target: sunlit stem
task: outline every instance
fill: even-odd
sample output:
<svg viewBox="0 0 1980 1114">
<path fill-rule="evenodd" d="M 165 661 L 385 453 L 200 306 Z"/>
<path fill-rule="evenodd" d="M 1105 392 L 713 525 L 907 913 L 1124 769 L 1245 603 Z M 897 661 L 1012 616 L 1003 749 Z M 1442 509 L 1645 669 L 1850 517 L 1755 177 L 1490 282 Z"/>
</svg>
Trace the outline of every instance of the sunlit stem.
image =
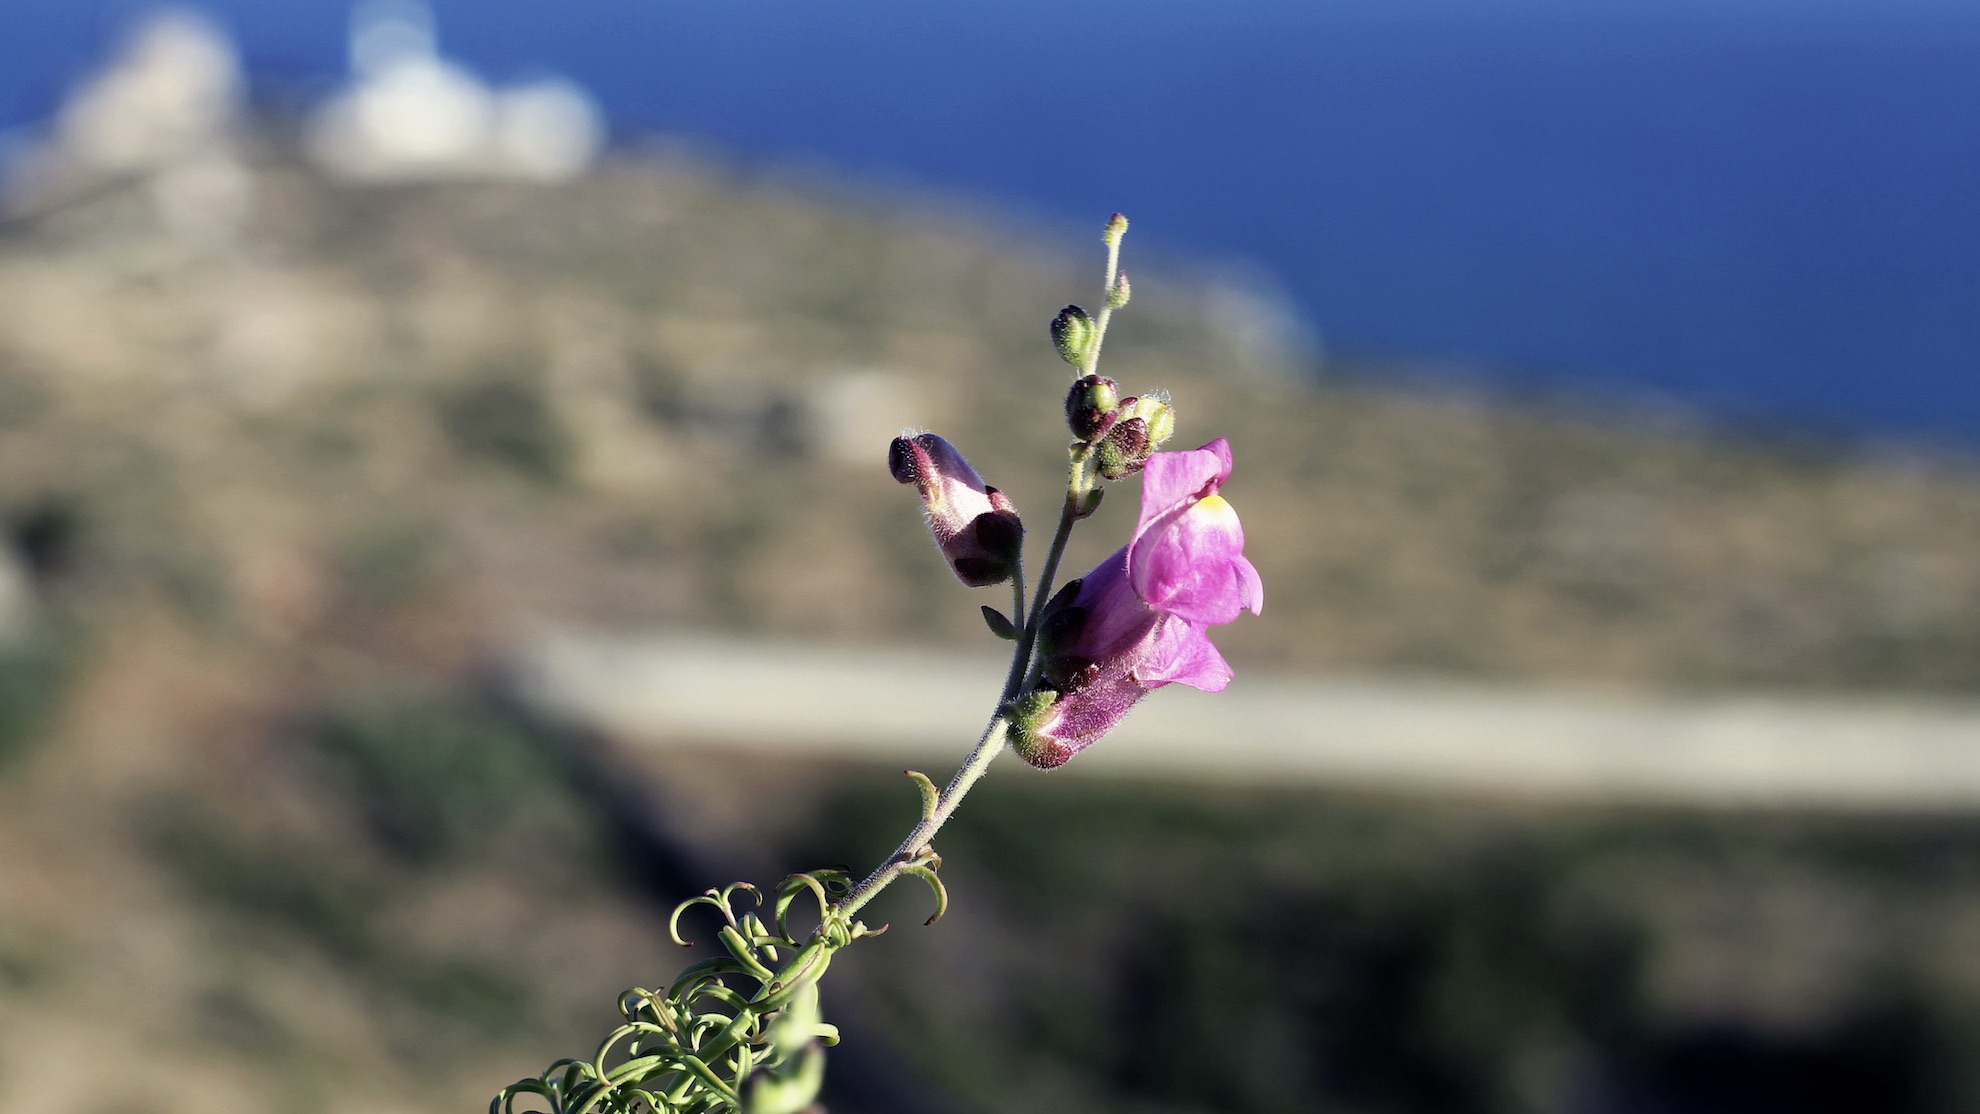
<svg viewBox="0 0 1980 1114">
<path fill-rule="evenodd" d="M 1027 670 L 1023 683 L 1015 687 L 1007 684 L 1006 701 L 1028 688 L 1036 675 L 1038 662 L 1033 659 L 1044 609 L 1054 591 L 1056 574 L 1073 526 L 1091 488 L 1087 464 L 1091 452 L 1085 445 L 1072 450 L 1066 494 L 1057 530 L 1049 550 L 1033 600 L 1033 605 L 1020 637 L 1019 649 Z"/>
<path fill-rule="evenodd" d="M 1013 574 L 1014 607 L 1012 620 L 1024 619 L 995 714 L 975 747 L 939 797 L 933 810 L 918 823 L 892 855 L 834 906 L 830 915 L 846 920 L 886 888 L 907 867 L 929 854 L 932 841 L 976 781 L 982 777 L 1007 741 L 1009 723 L 1002 709 L 1035 681 L 1038 670 L 1034 654 L 1045 607 L 1053 593 L 1057 572 L 1073 527 L 1092 489 L 1091 446 L 1077 445 L 1071 449 L 1066 492 L 1059 521 L 1026 614 L 1022 562 Z M 1086 355 L 1081 372 L 1094 375 L 1107 327 L 1113 311 L 1112 296 L 1119 274 L 1119 250 L 1125 225 L 1111 222 L 1103 238 L 1108 250 L 1101 311 L 1095 322 L 1095 338 Z"/>
<path fill-rule="evenodd" d="M 1074 449 L 1062 513 L 1016 647 L 996 712 L 978 743 L 942 793 L 930 815 L 923 819 L 885 862 L 834 906 L 834 914 L 848 918 L 900 875 L 903 868 L 924 856 L 937 832 L 944 825 L 976 781 L 982 777 L 1005 744 L 1009 725 L 1001 709 L 1019 692 L 1028 675 L 1042 613 L 1073 526 L 1087 491 L 1086 448 Z M 1020 571 L 1014 587 L 1017 614 L 1024 614 Z"/>
<path fill-rule="evenodd" d="M 1120 245 L 1123 232 L 1114 230 L 1110 227 L 1105 236 L 1105 241 L 1108 251 L 1105 278 L 1100 312 L 1095 320 L 1095 335 L 1081 370 L 1086 375 L 1096 374 L 1100 352 L 1114 307 L 1111 296 L 1118 279 Z"/>
<path fill-rule="evenodd" d="M 921 821 L 888 859 L 833 907 L 833 915 L 849 918 L 900 875 L 903 868 L 925 856 L 934 836 L 950 817 L 974 783 L 981 778 L 1007 742 L 1008 721 L 1001 711 L 990 722 L 980 741 L 940 796 L 934 811 Z"/>
<path fill-rule="evenodd" d="M 999 703 L 999 707 L 1014 696 L 1023 677 L 1026 665 L 1027 653 L 1022 625 Z M 1010 620 L 1015 624 L 1025 624 L 1026 601 L 1024 583 L 1023 564 L 1021 559 L 1014 563 L 1012 580 L 1013 590 L 1013 607 Z"/>
</svg>

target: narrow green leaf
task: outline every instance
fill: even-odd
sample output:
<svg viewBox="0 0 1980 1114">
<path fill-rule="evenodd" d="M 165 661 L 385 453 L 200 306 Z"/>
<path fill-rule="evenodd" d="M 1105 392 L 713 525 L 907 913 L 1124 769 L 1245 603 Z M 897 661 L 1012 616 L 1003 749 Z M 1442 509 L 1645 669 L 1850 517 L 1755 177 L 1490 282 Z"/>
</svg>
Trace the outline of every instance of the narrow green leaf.
<svg viewBox="0 0 1980 1114">
<path fill-rule="evenodd" d="M 936 911 L 923 923 L 930 925 L 936 923 L 947 911 L 948 899 L 945 887 L 934 870 L 920 863 L 913 863 L 902 867 L 902 873 L 919 878 L 929 885 L 935 896 L 937 903 Z"/>
<path fill-rule="evenodd" d="M 933 816 L 939 804 L 939 792 L 931 779 L 918 771 L 906 770 L 905 774 L 915 781 L 920 791 L 922 800 L 922 817 L 925 821 Z"/>
<path fill-rule="evenodd" d="M 988 605 L 983 605 L 981 609 L 986 623 L 993 634 L 1002 639 L 1014 641 L 1019 637 L 1019 633 L 1013 622 L 997 609 Z"/>
</svg>

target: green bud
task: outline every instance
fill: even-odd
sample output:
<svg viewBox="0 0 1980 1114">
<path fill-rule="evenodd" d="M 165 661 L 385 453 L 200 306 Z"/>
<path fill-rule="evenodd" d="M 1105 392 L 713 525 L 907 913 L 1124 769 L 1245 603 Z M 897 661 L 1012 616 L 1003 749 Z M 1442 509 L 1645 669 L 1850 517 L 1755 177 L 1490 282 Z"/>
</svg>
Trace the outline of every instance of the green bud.
<svg viewBox="0 0 1980 1114">
<path fill-rule="evenodd" d="M 1108 293 L 1107 298 L 1107 304 L 1112 308 L 1120 308 L 1128 304 L 1131 296 L 1131 288 L 1126 271 L 1118 272 L 1115 283 Z"/>
<path fill-rule="evenodd" d="M 1103 232 L 1103 242 L 1111 245 L 1119 240 L 1128 229 L 1128 220 L 1123 214 L 1116 212 L 1110 218 Z"/>
<path fill-rule="evenodd" d="M 1067 305 L 1052 321 L 1050 330 L 1053 341 L 1063 360 L 1072 366 L 1083 368 L 1090 353 L 1096 336 L 1095 324 L 1084 310 L 1076 305 Z"/>
<path fill-rule="evenodd" d="M 1145 423 L 1148 447 L 1152 449 L 1158 447 L 1173 435 L 1175 427 L 1174 411 L 1166 392 L 1156 391 L 1123 401 L 1120 410 L 1121 419 L 1139 418 Z"/>
</svg>

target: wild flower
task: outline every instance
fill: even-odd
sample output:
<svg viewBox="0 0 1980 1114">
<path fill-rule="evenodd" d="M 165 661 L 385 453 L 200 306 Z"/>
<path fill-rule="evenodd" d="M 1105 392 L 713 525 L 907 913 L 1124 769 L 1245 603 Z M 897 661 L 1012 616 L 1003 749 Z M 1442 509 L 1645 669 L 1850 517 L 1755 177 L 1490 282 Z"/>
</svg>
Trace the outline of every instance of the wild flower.
<svg viewBox="0 0 1980 1114">
<path fill-rule="evenodd" d="M 1041 685 L 1014 705 L 1013 746 L 1034 766 L 1056 767 L 1112 729 L 1143 695 L 1173 682 L 1212 692 L 1223 690 L 1233 673 L 1208 636 L 1207 627 L 1233 621 L 1242 611 L 1262 612 L 1263 586 L 1256 569 L 1242 553 L 1244 537 L 1237 513 L 1219 492 L 1232 471 L 1228 442 L 1218 439 L 1194 451 L 1153 454 L 1144 465 L 1140 513 L 1131 541 L 1079 581 L 1071 599 L 1045 617 L 1039 652 Z"/>
<path fill-rule="evenodd" d="M 1231 472 L 1231 450 L 1221 438 L 1188 452 L 1157 452 L 1177 424 L 1169 396 L 1159 391 L 1124 397 L 1096 368 L 1112 313 L 1129 303 L 1130 287 L 1117 262 L 1127 219 L 1115 213 L 1106 226 L 1107 278 L 1099 314 L 1069 305 L 1052 320 L 1051 340 L 1076 375 L 1062 406 L 1073 435 L 1061 513 L 1033 593 L 1027 598 L 1022 552 L 1025 531 L 1009 498 L 987 484 L 953 444 L 931 433 L 904 434 L 889 445 L 888 468 L 896 482 L 915 485 L 936 547 L 959 580 L 971 587 L 1010 582 L 1012 614 L 981 608 L 992 632 L 1016 645 L 990 724 L 945 789 L 910 771 L 921 795 L 921 819 L 891 855 L 861 881 L 839 868 L 791 874 L 765 897 L 743 882 L 690 899 L 677 909 L 669 932 L 679 944 L 681 913 L 704 905 L 719 915 L 714 954 L 690 966 L 666 989 L 631 989 L 619 1000 L 623 1020 L 590 1059 L 566 1059 L 501 1091 L 490 1114 L 521 1114 L 520 1102 L 563 1114 L 642 1110 L 683 1114 L 795 1114 L 813 1108 L 824 1078 L 824 1048 L 838 1041 L 837 1029 L 821 1020 L 818 985 L 838 949 L 880 932 L 857 918 L 863 907 L 894 881 L 911 876 L 932 888 L 937 920 L 949 901 L 932 840 L 1007 743 L 1034 766 L 1055 767 L 1103 736 L 1147 693 L 1173 682 L 1220 692 L 1233 675 L 1206 630 L 1262 608 L 1262 581 L 1243 551 L 1243 527 L 1221 491 Z M 1091 572 L 1048 598 L 1071 530 L 1100 507 L 1103 484 L 1142 474 L 1141 509 L 1129 543 Z M 792 913 L 816 905 L 816 920 Z"/>
</svg>

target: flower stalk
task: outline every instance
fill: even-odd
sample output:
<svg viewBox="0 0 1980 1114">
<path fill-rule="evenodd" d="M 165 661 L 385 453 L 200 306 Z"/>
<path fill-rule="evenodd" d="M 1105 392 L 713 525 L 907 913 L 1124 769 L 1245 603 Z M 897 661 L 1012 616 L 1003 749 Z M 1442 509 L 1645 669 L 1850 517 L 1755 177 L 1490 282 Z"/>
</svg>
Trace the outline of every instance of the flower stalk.
<svg viewBox="0 0 1980 1114">
<path fill-rule="evenodd" d="M 889 445 L 888 468 L 898 482 L 915 486 L 936 549 L 960 582 L 971 588 L 1011 582 L 1012 614 L 982 608 L 990 631 L 1013 642 L 1011 661 L 988 724 L 945 788 L 910 770 L 922 796 L 921 817 L 893 852 L 858 883 L 839 869 L 790 875 L 766 898 L 744 882 L 693 898 L 677 907 L 668 932 L 679 945 L 681 914 L 702 905 L 719 912 L 718 953 L 686 968 L 664 992 L 634 989 L 621 996 L 622 1023 L 590 1060 L 562 1060 L 497 1094 L 490 1114 L 519 1114 L 518 1099 L 540 1098 L 553 1114 L 648 1111 L 652 1114 L 799 1114 L 813 1106 L 824 1075 L 823 1047 L 837 1043 L 837 1030 L 819 1020 L 818 985 L 838 948 L 877 933 L 857 915 L 894 881 L 911 876 L 929 885 L 937 902 L 931 925 L 948 907 L 933 840 L 1007 745 L 1035 766 L 1057 766 L 1108 731 L 1142 694 L 1176 680 L 1215 691 L 1230 673 L 1203 631 L 1263 602 L 1257 575 L 1242 555 L 1242 530 L 1218 491 L 1231 470 L 1228 447 L 1220 440 L 1188 453 L 1156 453 L 1175 426 L 1174 410 L 1162 391 L 1124 397 L 1095 370 L 1113 311 L 1127 304 L 1131 290 L 1118 260 L 1127 220 L 1116 212 L 1105 227 L 1106 273 L 1098 315 L 1068 305 L 1051 322 L 1052 343 L 1076 375 L 1062 402 L 1072 442 L 1060 514 L 1036 581 L 1026 593 L 1022 521 L 1008 497 L 984 481 L 955 445 L 932 433 L 905 433 Z M 1086 576 L 1057 589 L 1060 567 L 1073 527 L 1096 510 L 1107 482 L 1143 473 L 1141 516 L 1130 544 Z M 793 908 L 808 901 L 817 911 L 809 932 L 791 926 Z"/>
</svg>

